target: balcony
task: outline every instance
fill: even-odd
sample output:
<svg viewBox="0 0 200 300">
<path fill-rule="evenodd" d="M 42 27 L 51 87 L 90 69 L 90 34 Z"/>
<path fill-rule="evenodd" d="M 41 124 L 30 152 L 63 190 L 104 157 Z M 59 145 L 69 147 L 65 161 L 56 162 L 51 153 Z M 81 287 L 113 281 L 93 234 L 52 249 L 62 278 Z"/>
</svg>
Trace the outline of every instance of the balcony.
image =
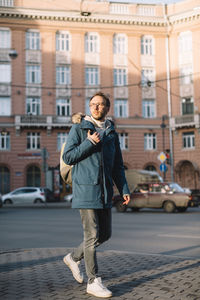
<svg viewBox="0 0 200 300">
<path fill-rule="evenodd" d="M 14 0 L 0 0 L 0 6 L 10 7 L 14 7 Z"/>
<path fill-rule="evenodd" d="M 189 128 L 193 127 L 198 128 L 200 127 L 200 114 L 189 114 L 191 115 L 187 115 L 177 116 L 170 119 L 170 127 L 174 130 L 181 128 Z"/>
<path fill-rule="evenodd" d="M 49 135 L 50 133 L 52 128 L 64 128 L 71 127 L 72 123 L 71 122 L 71 117 L 65 116 L 56 116 L 38 115 L 19 115 L 15 116 L 15 126 L 17 134 L 19 135 L 20 133 L 21 128 L 46 128 L 48 133 Z"/>
</svg>

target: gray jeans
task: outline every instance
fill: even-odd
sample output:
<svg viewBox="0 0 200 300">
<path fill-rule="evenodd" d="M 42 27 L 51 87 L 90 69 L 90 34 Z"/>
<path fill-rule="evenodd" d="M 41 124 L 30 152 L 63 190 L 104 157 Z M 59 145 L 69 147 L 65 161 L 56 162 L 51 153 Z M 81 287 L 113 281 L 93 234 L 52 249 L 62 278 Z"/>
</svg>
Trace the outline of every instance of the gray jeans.
<svg viewBox="0 0 200 300">
<path fill-rule="evenodd" d="M 98 267 L 96 255 L 96 249 L 99 245 L 108 240 L 111 236 L 111 209 L 80 209 L 80 214 L 82 222 L 84 237 L 83 241 L 72 253 L 72 257 L 75 261 L 79 261 L 84 257 L 85 263 L 86 273 L 88 277 L 88 281 L 89 283 L 93 282 L 97 275 L 98 271 Z"/>
</svg>

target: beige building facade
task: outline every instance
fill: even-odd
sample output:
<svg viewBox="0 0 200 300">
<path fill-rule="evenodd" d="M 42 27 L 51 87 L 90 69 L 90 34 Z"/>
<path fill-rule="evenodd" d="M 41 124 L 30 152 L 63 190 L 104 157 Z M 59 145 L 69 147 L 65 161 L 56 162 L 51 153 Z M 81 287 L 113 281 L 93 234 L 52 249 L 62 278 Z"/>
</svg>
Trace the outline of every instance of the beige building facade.
<svg viewBox="0 0 200 300">
<path fill-rule="evenodd" d="M 67 136 L 71 126 L 71 115 L 76 112 L 89 113 L 88 100 L 95 92 L 100 90 L 110 96 L 111 104 L 109 116 L 115 123 L 120 140 L 125 166 L 129 169 L 157 170 L 167 181 L 176 181 L 184 187 L 193 188 L 200 188 L 200 73 L 199 51 L 200 31 L 200 0 L 188 0 L 169 5 L 161 5 L 130 4 L 91 0 L 46 1 L 30 0 L 0 0 L 0 192 L 4 193 L 21 186 L 47 186 L 58 194 L 63 191 L 59 173 L 59 154 L 62 143 L 67 140 Z M 161 166 L 160 155 L 163 152 L 171 157 Z"/>
</svg>

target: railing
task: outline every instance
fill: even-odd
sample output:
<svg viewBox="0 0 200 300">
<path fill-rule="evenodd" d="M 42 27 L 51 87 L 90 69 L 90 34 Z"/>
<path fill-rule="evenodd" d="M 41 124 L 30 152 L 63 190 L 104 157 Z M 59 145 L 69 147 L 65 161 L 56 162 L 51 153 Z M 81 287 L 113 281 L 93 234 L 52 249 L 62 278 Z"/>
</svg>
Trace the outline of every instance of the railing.
<svg viewBox="0 0 200 300">
<path fill-rule="evenodd" d="M 190 123 L 194 122 L 194 115 L 182 115 L 184 116 L 179 116 L 175 117 L 175 124 L 178 124 L 176 125 L 181 124 Z"/>
<path fill-rule="evenodd" d="M 15 124 L 22 127 L 25 126 L 37 126 L 37 127 L 41 126 L 45 127 L 49 126 L 51 127 L 69 126 L 71 125 L 71 117 L 69 116 L 56 116 L 38 115 L 23 115 L 21 116 L 15 116 Z"/>
<path fill-rule="evenodd" d="M 177 128 L 191 127 L 200 128 L 200 114 L 189 114 L 191 115 L 187 115 L 177 116 L 170 119 L 170 125 L 173 130 L 175 130 Z"/>
<path fill-rule="evenodd" d="M 9 7 L 14 7 L 14 0 L 0 0 L 0 6 Z"/>
<path fill-rule="evenodd" d="M 47 117 L 43 115 L 39 116 L 41 115 L 23 115 L 22 117 L 21 115 L 20 122 L 21 124 L 28 123 L 34 124 L 37 123 L 37 124 L 46 123 L 47 121 Z"/>
</svg>

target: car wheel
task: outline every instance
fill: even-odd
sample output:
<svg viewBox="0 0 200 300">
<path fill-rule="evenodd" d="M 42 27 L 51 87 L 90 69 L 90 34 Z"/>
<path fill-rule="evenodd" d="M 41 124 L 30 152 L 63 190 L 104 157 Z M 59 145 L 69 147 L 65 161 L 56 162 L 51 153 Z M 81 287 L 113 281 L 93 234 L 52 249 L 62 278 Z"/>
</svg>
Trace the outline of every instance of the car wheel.
<svg viewBox="0 0 200 300">
<path fill-rule="evenodd" d="M 178 212 L 185 212 L 187 209 L 187 207 L 177 207 Z"/>
<path fill-rule="evenodd" d="M 11 199 L 7 199 L 3 202 L 6 204 L 12 204 L 12 200 Z"/>
<path fill-rule="evenodd" d="M 116 204 L 116 208 L 117 212 L 125 212 L 127 208 L 127 206 L 125 205 L 123 205 L 122 201 L 118 201 Z"/>
<path fill-rule="evenodd" d="M 34 203 L 42 203 L 44 202 L 40 199 L 38 198 L 34 200 Z"/>
<path fill-rule="evenodd" d="M 173 213 L 174 212 L 176 208 L 175 204 L 171 201 L 166 201 L 164 204 L 164 208 L 165 212 L 169 213 Z"/>
</svg>

